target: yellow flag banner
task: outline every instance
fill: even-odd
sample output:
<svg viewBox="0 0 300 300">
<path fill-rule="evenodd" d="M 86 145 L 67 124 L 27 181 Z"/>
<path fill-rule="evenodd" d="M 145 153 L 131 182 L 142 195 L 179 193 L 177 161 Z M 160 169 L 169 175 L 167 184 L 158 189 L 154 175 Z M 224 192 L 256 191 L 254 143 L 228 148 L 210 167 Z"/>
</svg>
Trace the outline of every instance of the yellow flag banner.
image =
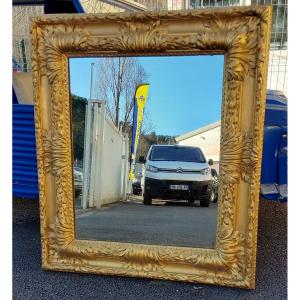
<svg viewBox="0 0 300 300">
<path fill-rule="evenodd" d="M 143 118 L 144 110 L 146 104 L 149 87 L 149 84 L 145 83 L 144 83 L 137 86 L 134 99 L 133 118 L 132 136 L 131 151 L 131 164 L 129 176 L 129 180 L 133 180 L 134 178 L 134 168 L 136 156 L 137 149 L 139 141 Z"/>
</svg>

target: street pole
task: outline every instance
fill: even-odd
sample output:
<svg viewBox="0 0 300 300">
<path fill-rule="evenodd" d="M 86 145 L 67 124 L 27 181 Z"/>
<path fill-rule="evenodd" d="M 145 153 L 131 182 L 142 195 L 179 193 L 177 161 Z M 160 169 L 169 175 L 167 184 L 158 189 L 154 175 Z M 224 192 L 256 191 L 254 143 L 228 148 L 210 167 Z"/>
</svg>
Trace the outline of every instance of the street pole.
<svg viewBox="0 0 300 300">
<path fill-rule="evenodd" d="M 94 67 L 95 63 L 91 63 L 91 74 L 90 89 L 90 100 L 92 100 L 93 85 L 94 70 Z"/>
</svg>

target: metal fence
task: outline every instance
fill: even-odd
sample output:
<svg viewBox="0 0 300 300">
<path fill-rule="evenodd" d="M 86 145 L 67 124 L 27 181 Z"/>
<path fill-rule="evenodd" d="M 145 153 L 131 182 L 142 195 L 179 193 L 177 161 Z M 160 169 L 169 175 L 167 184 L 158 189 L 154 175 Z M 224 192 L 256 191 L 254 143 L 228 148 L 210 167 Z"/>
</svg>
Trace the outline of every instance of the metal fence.
<svg viewBox="0 0 300 300">
<path fill-rule="evenodd" d="M 287 34 L 288 2 L 287 0 L 252 0 L 251 3 L 253 5 L 272 5 L 273 11 L 271 41 L 269 58 L 268 81 L 268 89 L 278 90 L 282 91 L 286 96 L 288 92 L 287 80 L 288 72 L 287 70 L 288 66 L 288 38 Z"/>
<path fill-rule="evenodd" d="M 30 50 L 31 52 L 30 29 L 30 18 L 42 15 L 44 11 L 43 6 L 13 6 L 13 36 L 12 40 L 13 48 L 13 68 L 19 71 L 27 72 L 31 70 L 31 57 Z"/>
</svg>

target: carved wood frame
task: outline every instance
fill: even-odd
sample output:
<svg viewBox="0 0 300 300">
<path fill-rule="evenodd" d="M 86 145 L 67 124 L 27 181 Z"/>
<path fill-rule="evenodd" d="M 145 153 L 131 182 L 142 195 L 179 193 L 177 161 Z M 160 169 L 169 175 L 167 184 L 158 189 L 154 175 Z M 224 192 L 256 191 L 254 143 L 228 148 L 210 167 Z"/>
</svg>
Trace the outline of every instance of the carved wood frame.
<svg viewBox="0 0 300 300">
<path fill-rule="evenodd" d="M 83 272 L 199 282 L 249 288 L 254 288 L 255 282 L 258 209 L 266 84 L 271 16 L 271 8 L 257 6 L 172 12 L 121 13 L 113 14 L 41 16 L 32 22 L 32 61 L 35 98 L 35 115 L 39 184 L 42 256 L 42 268 L 49 270 Z M 76 56 L 163 55 L 216 54 L 225 54 L 221 130 L 221 154 L 218 217 L 217 222 L 216 245 L 215 249 L 208 249 L 83 240 L 76 240 L 74 218 L 72 171 L 72 149 L 68 58 Z"/>
</svg>

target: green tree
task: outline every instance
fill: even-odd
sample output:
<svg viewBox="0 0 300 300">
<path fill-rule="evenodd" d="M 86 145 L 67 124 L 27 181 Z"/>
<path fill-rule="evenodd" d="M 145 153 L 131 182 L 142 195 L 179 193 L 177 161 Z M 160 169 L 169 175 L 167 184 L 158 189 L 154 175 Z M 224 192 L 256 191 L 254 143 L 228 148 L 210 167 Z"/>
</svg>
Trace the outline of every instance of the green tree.
<svg viewBox="0 0 300 300">
<path fill-rule="evenodd" d="M 73 139 L 73 154 L 74 160 L 78 160 L 79 161 L 83 160 L 84 149 L 84 145 L 85 123 L 85 115 L 87 100 L 86 98 L 80 97 L 76 95 L 71 95 L 72 99 L 72 117 Z"/>
<path fill-rule="evenodd" d="M 154 132 L 149 133 L 151 134 L 141 134 L 140 141 L 138 148 L 137 155 L 137 160 L 139 156 L 144 156 L 145 158 L 147 154 L 152 144 L 163 144 L 167 145 L 172 144 L 176 144 L 175 137 L 176 136 L 162 135 L 156 135 L 156 133 Z"/>
</svg>

